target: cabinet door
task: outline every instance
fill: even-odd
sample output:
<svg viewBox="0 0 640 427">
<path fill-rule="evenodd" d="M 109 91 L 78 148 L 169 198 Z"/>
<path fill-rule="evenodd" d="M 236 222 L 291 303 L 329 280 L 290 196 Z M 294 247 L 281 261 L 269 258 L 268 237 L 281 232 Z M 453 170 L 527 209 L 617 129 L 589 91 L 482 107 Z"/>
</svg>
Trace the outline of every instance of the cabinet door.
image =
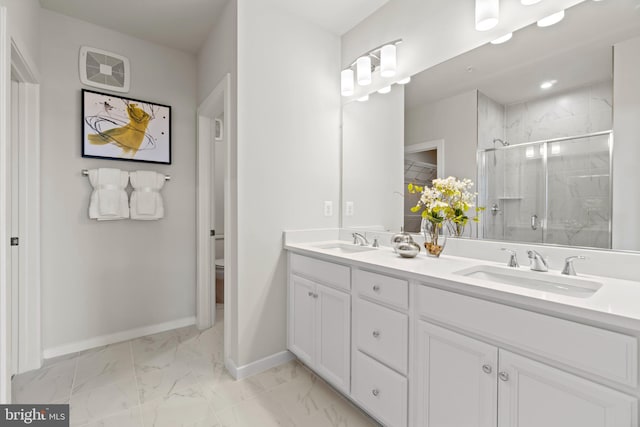
<svg viewBox="0 0 640 427">
<path fill-rule="evenodd" d="M 499 398 L 499 427 L 566 427 L 570 426 L 589 427 L 637 427 L 637 399 L 592 382 L 500 349 Z"/>
<path fill-rule="evenodd" d="M 417 328 L 417 354 L 415 359 L 417 380 L 415 393 L 416 397 L 412 400 L 417 427 L 496 427 L 497 371 L 498 348 L 425 322 L 420 321 Z"/>
<path fill-rule="evenodd" d="M 350 330 L 350 295 L 340 291 L 321 285 L 317 285 L 318 303 L 316 307 L 317 313 L 316 346 L 317 350 L 316 369 L 324 378 L 337 388 L 348 394 L 350 390 L 350 347 L 351 343 Z"/>
<path fill-rule="evenodd" d="M 310 367 L 314 363 L 315 342 L 315 319 L 316 303 L 317 299 L 316 295 L 316 284 L 308 280 L 292 275 L 290 280 L 289 297 L 289 349 L 301 360 Z"/>
</svg>

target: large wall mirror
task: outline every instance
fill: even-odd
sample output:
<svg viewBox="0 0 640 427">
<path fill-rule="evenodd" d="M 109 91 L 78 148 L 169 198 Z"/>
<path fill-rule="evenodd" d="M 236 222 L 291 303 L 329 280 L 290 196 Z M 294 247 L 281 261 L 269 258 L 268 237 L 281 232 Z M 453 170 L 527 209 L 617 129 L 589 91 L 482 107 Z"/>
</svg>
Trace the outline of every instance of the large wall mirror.
<svg viewBox="0 0 640 427">
<path fill-rule="evenodd" d="M 623 250 L 640 250 L 640 75 L 640 0 L 587 0 L 567 10 L 564 21 L 542 29 L 535 24 L 515 32 L 510 40 L 499 44 L 490 43 L 414 75 L 409 85 L 394 85 L 390 94 L 373 94 L 368 101 L 345 104 L 343 111 L 343 132 L 342 226 L 348 227 L 419 231 L 420 217 L 410 211 L 418 197 L 405 192 L 408 182 L 427 186 L 436 177 L 470 178 L 475 182 L 479 205 L 485 207 L 479 223 L 467 228 L 466 237 L 472 238 Z"/>
</svg>

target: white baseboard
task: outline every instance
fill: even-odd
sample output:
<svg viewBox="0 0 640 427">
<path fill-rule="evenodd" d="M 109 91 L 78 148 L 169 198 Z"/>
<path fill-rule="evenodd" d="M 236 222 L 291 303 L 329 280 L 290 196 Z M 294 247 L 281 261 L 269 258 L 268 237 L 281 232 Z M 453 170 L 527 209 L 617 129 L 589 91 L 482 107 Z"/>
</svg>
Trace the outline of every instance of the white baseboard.
<svg viewBox="0 0 640 427">
<path fill-rule="evenodd" d="M 43 350 L 43 355 L 44 359 L 48 359 L 111 344 L 117 343 L 158 333 L 193 325 L 196 323 L 196 318 L 194 316 L 185 318 L 158 324 L 143 327 L 100 336 Z"/>
<path fill-rule="evenodd" d="M 248 377 L 258 374 L 274 367 L 282 365 L 295 358 L 295 357 L 290 351 L 283 351 L 237 368 L 235 364 L 230 358 L 226 360 L 225 365 L 230 374 L 237 380 L 241 380 Z"/>
</svg>

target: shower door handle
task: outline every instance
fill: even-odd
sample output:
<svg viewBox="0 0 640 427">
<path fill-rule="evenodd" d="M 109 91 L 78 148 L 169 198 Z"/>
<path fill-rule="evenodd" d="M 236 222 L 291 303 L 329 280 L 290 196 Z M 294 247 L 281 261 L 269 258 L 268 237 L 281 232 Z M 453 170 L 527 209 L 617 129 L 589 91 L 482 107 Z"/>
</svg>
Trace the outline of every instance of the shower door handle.
<svg viewBox="0 0 640 427">
<path fill-rule="evenodd" d="M 501 209 L 500 209 L 498 204 L 496 203 L 494 203 L 490 209 L 492 215 L 495 216 L 500 212 L 501 212 Z"/>
<path fill-rule="evenodd" d="M 532 230 L 536 231 L 538 228 L 538 216 L 535 214 L 531 216 L 531 226 Z"/>
</svg>

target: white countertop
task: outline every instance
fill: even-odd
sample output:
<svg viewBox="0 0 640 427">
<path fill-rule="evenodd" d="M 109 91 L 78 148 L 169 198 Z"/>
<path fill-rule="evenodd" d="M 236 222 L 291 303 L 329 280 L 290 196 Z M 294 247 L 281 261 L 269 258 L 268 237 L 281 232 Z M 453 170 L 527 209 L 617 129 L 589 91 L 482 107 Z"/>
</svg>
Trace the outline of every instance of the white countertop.
<svg viewBox="0 0 640 427">
<path fill-rule="evenodd" d="M 382 247 L 364 252 L 340 253 L 332 249 L 323 249 L 318 246 L 336 243 L 349 244 L 349 242 L 335 240 L 304 243 L 285 243 L 285 249 L 301 254 L 393 275 L 399 275 L 413 280 L 426 282 L 441 288 L 542 312 L 594 323 L 604 324 L 633 331 L 640 331 L 640 282 L 580 274 L 580 278 L 600 282 L 604 285 L 592 296 L 585 298 L 568 296 L 463 276 L 454 273 L 467 268 L 482 265 L 498 266 L 505 267 L 505 264 L 447 255 L 445 251 L 440 258 L 427 257 L 423 249 L 416 258 L 409 259 L 400 257 L 389 247 Z M 560 277 L 560 271 L 539 272 L 543 279 L 555 275 Z M 529 270 L 528 266 L 519 269 Z"/>
</svg>

